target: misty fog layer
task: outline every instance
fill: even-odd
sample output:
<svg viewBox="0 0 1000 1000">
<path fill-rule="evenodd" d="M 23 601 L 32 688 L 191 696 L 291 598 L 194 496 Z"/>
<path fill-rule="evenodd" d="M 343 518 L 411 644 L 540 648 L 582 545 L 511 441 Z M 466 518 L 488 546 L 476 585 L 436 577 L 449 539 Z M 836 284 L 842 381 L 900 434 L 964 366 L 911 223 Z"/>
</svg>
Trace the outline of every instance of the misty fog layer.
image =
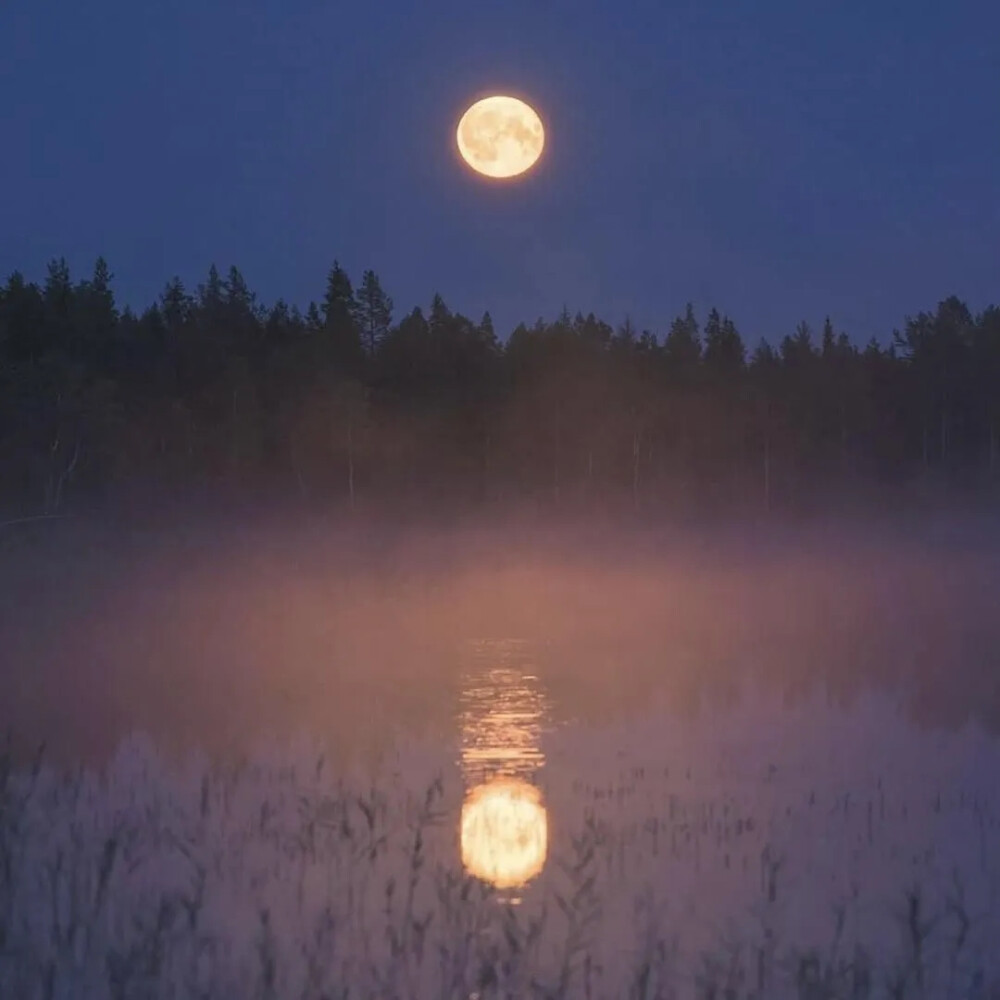
<svg viewBox="0 0 1000 1000">
<path fill-rule="evenodd" d="M 790 701 L 820 692 L 844 703 L 871 689 L 891 694 L 918 723 L 953 728 L 973 719 L 992 730 L 1000 723 L 1000 530 L 986 519 L 943 518 L 813 523 L 797 527 L 692 525 L 685 529 L 617 529 L 597 521 L 562 528 L 532 520 L 489 526 L 471 521 L 448 529 L 370 519 L 135 522 L 62 521 L 9 529 L 0 537 L 0 721 L 23 749 L 46 741 L 50 753 L 103 757 L 132 730 L 145 731 L 169 745 L 219 750 L 245 747 L 258 738 L 304 733 L 344 750 L 374 747 L 403 735 L 450 735 L 457 710 L 464 644 L 483 638 L 530 640 L 558 721 L 598 722 L 659 703 L 667 713 L 688 714 L 761 690 Z"/>
</svg>

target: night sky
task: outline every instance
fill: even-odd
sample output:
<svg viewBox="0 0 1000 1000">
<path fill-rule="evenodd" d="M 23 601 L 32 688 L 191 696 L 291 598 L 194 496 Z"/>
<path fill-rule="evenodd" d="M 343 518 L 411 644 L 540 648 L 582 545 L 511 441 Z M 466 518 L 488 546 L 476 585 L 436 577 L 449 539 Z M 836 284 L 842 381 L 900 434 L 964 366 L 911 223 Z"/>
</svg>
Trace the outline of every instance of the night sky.
<svg viewBox="0 0 1000 1000">
<path fill-rule="evenodd" d="M 687 300 L 731 313 L 750 343 L 791 332 L 801 318 L 818 327 L 826 313 L 858 340 L 885 338 L 904 317 L 955 292 L 976 311 L 995 299 L 1000 282 L 1000 5 L 994 0 L 921 3 L 874 0 L 686 0 L 675 2 L 340 3 L 329 0 L 103 0 L 8 0 L 0 6 L 0 270 L 42 280 L 48 259 L 65 254 L 78 277 L 103 253 L 110 263 L 120 301 L 143 307 L 175 272 L 193 287 L 212 263 L 237 265 L 267 303 L 280 296 L 301 305 L 322 295 L 325 272 L 336 257 L 357 280 L 367 266 L 376 269 L 401 314 L 440 291 L 450 306 L 477 318 L 488 308 L 504 336 L 517 321 L 554 316 L 563 304 L 662 333 Z M 454 153 L 453 125 L 468 102 L 493 90 L 529 99 L 546 121 L 549 145 L 539 170 L 518 183 L 497 185 L 471 175 Z"/>
</svg>

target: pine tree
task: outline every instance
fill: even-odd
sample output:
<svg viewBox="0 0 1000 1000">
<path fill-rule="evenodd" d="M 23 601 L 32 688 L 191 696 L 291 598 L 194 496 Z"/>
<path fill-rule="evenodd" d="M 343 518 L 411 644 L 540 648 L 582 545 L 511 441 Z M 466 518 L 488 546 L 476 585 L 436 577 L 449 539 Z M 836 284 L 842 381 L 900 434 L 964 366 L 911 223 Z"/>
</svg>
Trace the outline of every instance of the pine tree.
<svg viewBox="0 0 1000 1000">
<path fill-rule="evenodd" d="M 112 275 L 104 257 L 98 257 L 90 280 L 80 282 L 75 292 L 74 340 L 77 354 L 88 359 L 88 363 L 94 370 L 103 369 L 108 370 L 112 363 L 111 351 L 115 328 L 119 318 L 111 286 Z"/>
<path fill-rule="evenodd" d="M 704 337 L 704 360 L 706 367 L 717 376 L 730 377 L 743 368 L 745 361 L 745 347 L 735 325 L 729 317 L 721 317 L 717 310 L 713 307 L 706 322 Z"/>
<path fill-rule="evenodd" d="M 492 347 L 496 347 L 497 341 L 494 326 L 490 312 L 485 311 L 479 325 L 479 330 L 481 338 L 484 342 Z"/>
<path fill-rule="evenodd" d="M 437 337 L 442 337 L 446 336 L 452 320 L 452 314 L 440 294 L 436 293 L 433 297 L 428 320 L 429 329 L 431 334 Z"/>
<path fill-rule="evenodd" d="M 362 358 L 362 348 L 356 302 L 350 278 L 336 260 L 327 277 L 326 291 L 322 305 L 323 327 L 331 360 L 345 369 L 354 369 Z"/>
<path fill-rule="evenodd" d="M 226 305 L 232 315 L 244 317 L 255 313 L 256 305 L 255 295 L 250 291 L 242 274 L 238 268 L 232 266 L 223 285 Z"/>
<path fill-rule="evenodd" d="M 190 320 L 193 303 L 186 291 L 183 282 L 176 276 L 168 282 L 160 296 L 160 311 L 168 330 L 175 332 L 179 330 Z"/>
<path fill-rule="evenodd" d="M 315 301 L 310 301 L 307 310 L 305 320 L 305 325 L 308 332 L 315 334 L 319 334 L 324 328 L 324 320 L 321 312 Z"/>
<path fill-rule="evenodd" d="M 829 316 L 827 316 L 824 323 L 821 345 L 821 355 L 825 360 L 829 360 L 833 358 L 836 348 L 836 343 L 835 334 L 832 322 Z"/>
<path fill-rule="evenodd" d="M 73 310 L 74 306 L 74 291 L 71 281 L 69 267 L 64 257 L 49 263 L 43 294 L 45 309 L 45 332 L 43 340 L 46 348 L 52 347 L 65 350 L 71 349 L 71 342 L 74 338 Z"/>
<path fill-rule="evenodd" d="M 206 282 L 198 286 L 198 304 L 201 311 L 211 314 L 219 308 L 223 301 L 224 286 L 217 267 L 213 262 L 210 266 Z"/>
<path fill-rule="evenodd" d="M 701 361 L 701 347 L 698 324 L 693 311 L 693 306 L 689 303 L 686 308 L 685 315 L 677 318 L 673 321 L 664 343 L 664 356 L 669 370 L 674 374 L 683 378 L 690 377 Z"/>
<path fill-rule="evenodd" d="M 374 271 L 366 270 L 363 275 L 362 282 L 357 294 L 356 313 L 359 319 L 364 347 L 369 358 L 373 358 L 384 341 L 391 325 L 393 304 L 391 298 L 384 292 Z"/>
<path fill-rule="evenodd" d="M 11 275 L 3 292 L 3 301 L 0 325 L 3 329 L 3 343 L 0 355 L 0 365 L 5 354 L 11 361 L 35 360 L 45 350 L 45 305 L 41 291 L 35 283 L 27 283 L 20 272 L 15 271 Z"/>
<path fill-rule="evenodd" d="M 637 337 L 636 329 L 629 314 L 625 318 L 613 337 L 612 344 L 615 350 L 625 355 L 629 355 L 633 352 L 636 345 Z"/>
<path fill-rule="evenodd" d="M 111 283 L 113 276 L 106 261 L 103 257 L 98 257 L 95 263 L 93 275 L 89 284 L 89 290 L 95 301 L 106 314 L 112 322 L 116 320 L 118 315 L 115 306 L 113 293 L 111 289 Z"/>
</svg>

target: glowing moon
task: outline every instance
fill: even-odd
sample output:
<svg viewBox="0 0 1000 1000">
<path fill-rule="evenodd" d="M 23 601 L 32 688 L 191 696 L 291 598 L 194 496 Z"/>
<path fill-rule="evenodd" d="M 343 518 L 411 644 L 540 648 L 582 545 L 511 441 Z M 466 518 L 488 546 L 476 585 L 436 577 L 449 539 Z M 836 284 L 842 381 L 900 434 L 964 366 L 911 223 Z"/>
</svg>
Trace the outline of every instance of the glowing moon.
<svg viewBox="0 0 1000 1000">
<path fill-rule="evenodd" d="M 476 102 L 465 112 L 458 124 L 456 137 L 459 151 L 464 160 L 477 172 L 492 178 L 510 178 L 528 171 L 539 159 L 545 142 L 544 128 L 538 115 L 528 104 L 514 97 L 495 95 Z"/>
<path fill-rule="evenodd" d="M 510 779 L 498 779 L 473 789 L 463 805 L 460 830 L 462 861 L 467 871 L 502 890 L 522 886 L 540 872 L 545 865 L 548 838 L 547 815 L 538 790 L 526 782 Z"/>
</svg>

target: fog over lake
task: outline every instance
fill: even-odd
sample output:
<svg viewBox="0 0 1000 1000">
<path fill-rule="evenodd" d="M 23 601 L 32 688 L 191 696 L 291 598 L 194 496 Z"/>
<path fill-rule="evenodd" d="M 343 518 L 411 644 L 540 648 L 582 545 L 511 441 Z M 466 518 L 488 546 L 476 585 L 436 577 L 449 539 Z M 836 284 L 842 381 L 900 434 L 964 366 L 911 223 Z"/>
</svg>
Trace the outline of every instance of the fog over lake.
<svg viewBox="0 0 1000 1000">
<path fill-rule="evenodd" d="M 613 528 L 592 521 L 558 529 L 534 520 L 437 526 L 356 518 L 91 522 L 81 519 L 13 527 L 0 536 L 0 722 L 11 734 L 8 827 L 5 940 L 32 944 L 38 963 L 0 958 L 0 985 L 43 996 L 46 974 L 69 995 L 107 995 L 111 963 L 136 996 L 156 978 L 142 949 L 158 941 L 156 976 L 208 997 L 270 985 L 276 996 L 322 996 L 323 983 L 349 982 L 360 996 L 710 996 L 970 995 L 1000 981 L 991 941 L 1000 938 L 1000 739 L 1000 526 L 984 517 L 941 515 L 880 520 Z M 94 917 L 76 937 L 69 915 L 82 892 Z M 136 899 L 137 924 L 122 923 L 123 899 Z"/>
</svg>

